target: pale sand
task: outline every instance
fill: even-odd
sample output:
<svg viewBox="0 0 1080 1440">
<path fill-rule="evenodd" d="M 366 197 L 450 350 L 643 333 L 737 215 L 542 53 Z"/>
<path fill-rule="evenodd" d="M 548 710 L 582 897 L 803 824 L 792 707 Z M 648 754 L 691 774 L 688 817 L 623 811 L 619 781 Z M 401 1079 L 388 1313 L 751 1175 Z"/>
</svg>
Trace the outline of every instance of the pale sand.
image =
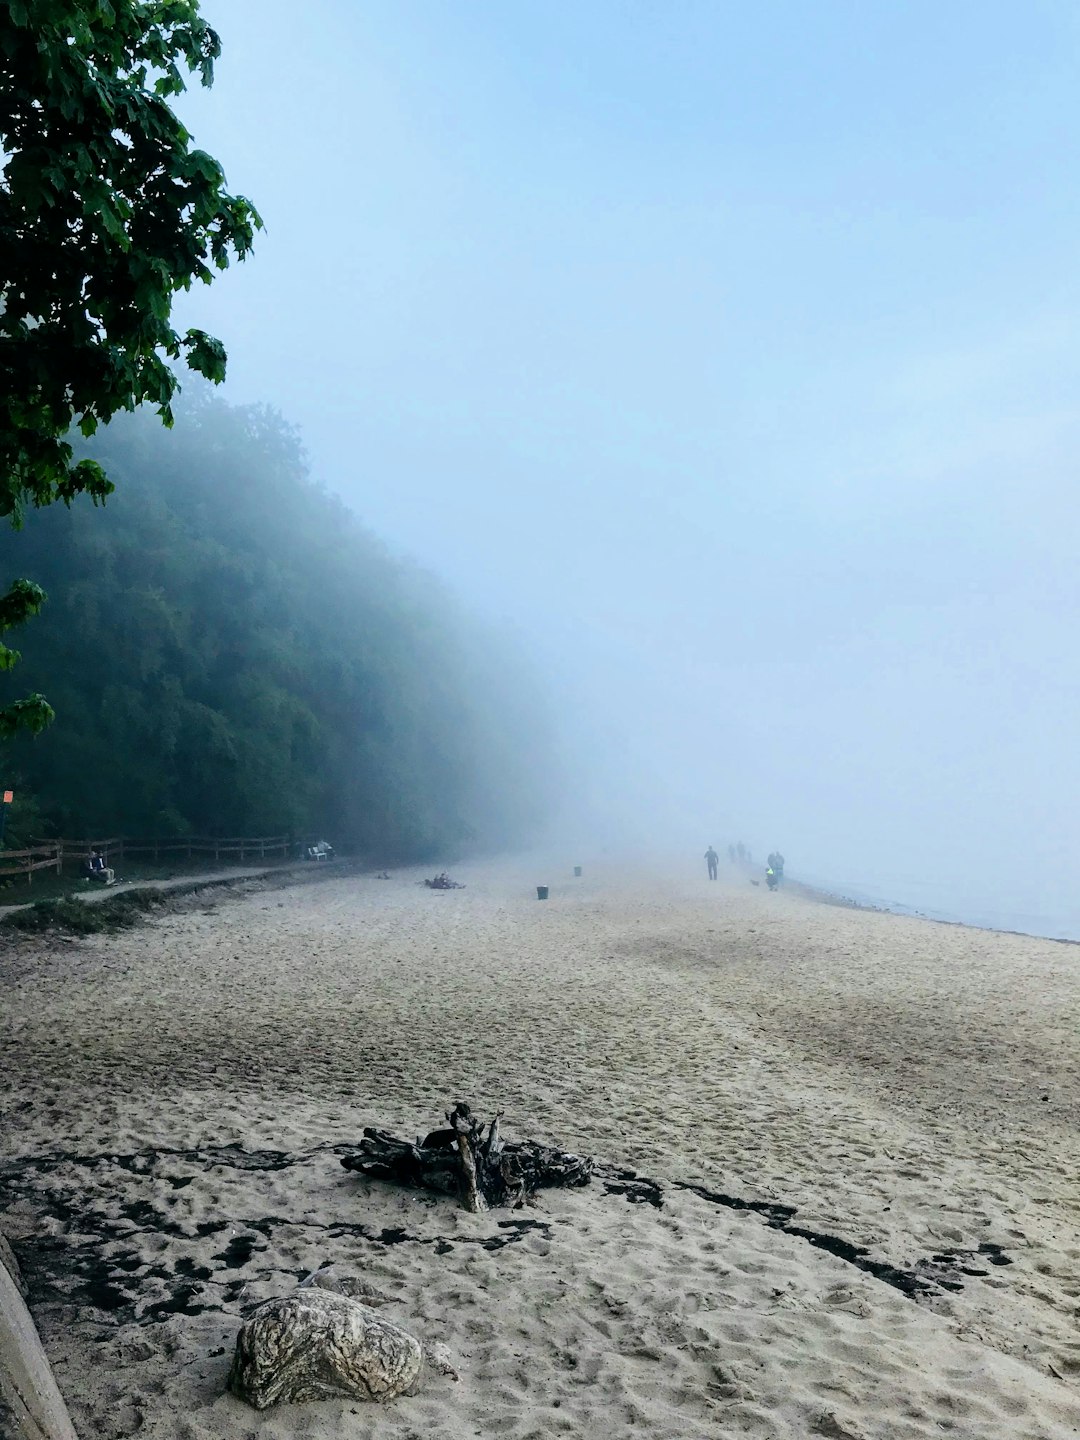
<svg viewBox="0 0 1080 1440">
<path fill-rule="evenodd" d="M 656 1437 L 1062 1437 L 1080 1434 L 1080 1237 L 1077 1232 L 1080 948 L 833 907 L 747 885 L 589 871 L 581 882 L 505 865 L 461 867 L 467 890 L 432 894 L 405 874 L 388 881 L 349 877 L 211 902 L 120 937 L 4 953 L 6 1106 L 0 1187 L 46 1345 L 82 1436 L 244 1440 L 251 1436 L 532 1437 L 594 1433 Z M 462 1378 L 429 1375 L 420 1394 L 384 1408 L 329 1402 L 257 1414 L 222 1391 L 239 1314 L 329 1259 L 387 1293 L 387 1315 L 449 1350 Z M 604 1189 L 544 1193 L 535 1209 L 473 1217 L 444 1202 L 361 1181 L 341 1170 L 334 1149 L 372 1123 L 409 1135 L 425 1131 L 458 1098 L 505 1113 L 505 1131 L 587 1152 L 663 1183 L 662 1209 Z M 937 1275 L 963 1287 L 914 1298 L 756 1213 L 715 1204 L 673 1182 L 798 1207 L 789 1225 L 868 1247 L 869 1258 L 908 1270 L 947 1251 Z M 288 1153 L 280 1158 L 207 1152 L 215 1144 Z M 999 1245 L 1010 1264 L 987 1264 L 983 1244 Z M 552 880 L 552 900 L 536 902 L 535 880 Z"/>
</svg>

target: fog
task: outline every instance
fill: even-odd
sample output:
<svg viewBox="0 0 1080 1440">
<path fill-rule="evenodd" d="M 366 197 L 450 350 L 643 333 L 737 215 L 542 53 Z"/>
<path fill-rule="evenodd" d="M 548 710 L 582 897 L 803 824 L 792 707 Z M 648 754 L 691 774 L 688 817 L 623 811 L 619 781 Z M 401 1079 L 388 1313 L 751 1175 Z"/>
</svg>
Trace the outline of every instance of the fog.
<svg viewBox="0 0 1080 1440">
<path fill-rule="evenodd" d="M 232 187 L 254 198 L 268 226 L 251 261 L 183 301 L 180 319 L 220 334 L 230 354 L 229 399 L 272 402 L 301 427 L 316 473 L 385 538 L 445 577 L 470 604 L 515 625 L 552 698 L 567 759 L 556 827 L 577 850 L 644 846 L 695 867 L 708 843 L 783 849 L 791 875 L 961 918 L 1080 936 L 1074 877 L 1080 857 L 1077 635 L 1078 178 L 1080 21 L 1066 3 L 947 5 L 617 3 L 357 5 L 354 0 L 205 0 L 225 47 L 214 90 L 182 105 L 197 142 L 223 160 Z"/>
</svg>

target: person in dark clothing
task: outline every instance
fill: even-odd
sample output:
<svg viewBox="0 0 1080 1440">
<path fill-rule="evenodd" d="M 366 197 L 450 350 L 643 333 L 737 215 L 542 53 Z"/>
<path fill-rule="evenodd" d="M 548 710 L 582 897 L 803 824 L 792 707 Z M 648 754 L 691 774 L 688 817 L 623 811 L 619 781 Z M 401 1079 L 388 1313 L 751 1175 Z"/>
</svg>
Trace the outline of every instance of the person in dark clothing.
<svg viewBox="0 0 1080 1440">
<path fill-rule="evenodd" d="M 115 878 L 114 871 L 106 865 L 105 859 L 101 852 L 92 848 L 84 860 L 83 865 L 84 878 L 108 885 L 113 884 Z"/>
<path fill-rule="evenodd" d="M 709 879 L 713 881 L 717 879 L 719 855 L 711 845 L 710 846 L 704 856 L 707 862 Z"/>
</svg>

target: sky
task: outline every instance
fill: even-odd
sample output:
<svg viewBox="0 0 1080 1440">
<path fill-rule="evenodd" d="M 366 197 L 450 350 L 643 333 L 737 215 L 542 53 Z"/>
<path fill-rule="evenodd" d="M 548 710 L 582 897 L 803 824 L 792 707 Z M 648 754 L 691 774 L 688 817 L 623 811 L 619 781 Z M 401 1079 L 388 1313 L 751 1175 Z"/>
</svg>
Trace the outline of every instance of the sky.
<svg viewBox="0 0 1080 1440">
<path fill-rule="evenodd" d="M 569 756 L 566 819 L 600 844 L 648 841 L 697 863 L 708 842 L 783 849 L 791 873 L 973 918 L 1080 933 L 1080 830 L 1078 498 L 1080 335 L 1080 13 L 1069 3 L 724 3 L 720 0 L 383 0 L 203 0 L 225 47 L 213 90 L 184 99 L 184 120 L 267 222 L 252 259 L 181 303 L 179 319 L 219 334 L 229 350 L 228 398 L 273 403 L 301 428 L 315 475 L 342 494 L 376 532 L 448 579 L 469 604 L 512 625 L 545 678 Z"/>
</svg>

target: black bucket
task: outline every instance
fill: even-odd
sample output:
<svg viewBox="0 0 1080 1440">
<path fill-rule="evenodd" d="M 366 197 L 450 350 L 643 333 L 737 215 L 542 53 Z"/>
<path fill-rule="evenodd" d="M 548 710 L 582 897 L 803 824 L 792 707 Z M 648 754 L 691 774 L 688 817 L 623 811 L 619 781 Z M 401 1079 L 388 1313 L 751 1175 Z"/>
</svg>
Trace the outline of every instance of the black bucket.
<svg viewBox="0 0 1080 1440">
<path fill-rule="evenodd" d="M 537 896 L 538 900 L 547 900 L 549 895 L 549 887 L 545 885 L 546 886 L 537 886 Z"/>
<path fill-rule="evenodd" d="M 582 866 L 575 866 L 573 873 L 576 878 L 580 878 L 582 874 Z"/>
</svg>

